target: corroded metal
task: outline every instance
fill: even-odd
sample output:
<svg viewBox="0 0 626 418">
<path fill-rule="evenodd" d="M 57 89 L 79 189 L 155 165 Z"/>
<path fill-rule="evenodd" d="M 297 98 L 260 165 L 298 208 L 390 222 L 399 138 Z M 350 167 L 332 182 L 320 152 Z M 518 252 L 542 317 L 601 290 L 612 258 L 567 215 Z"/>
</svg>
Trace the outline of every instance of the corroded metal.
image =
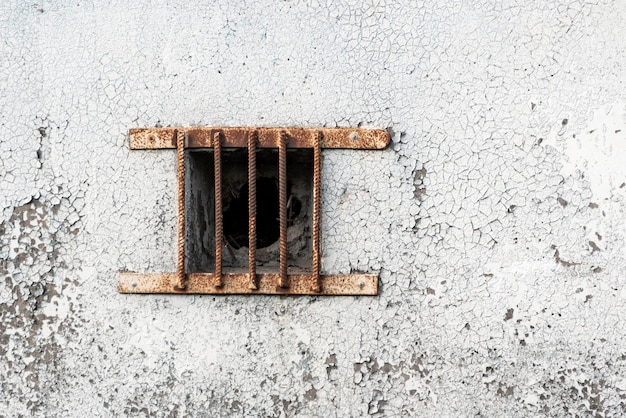
<svg viewBox="0 0 626 418">
<path fill-rule="evenodd" d="M 320 279 L 322 283 L 322 290 L 318 291 L 316 278 L 310 274 L 289 274 L 290 288 L 280 288 L 280 274 L 257 273 L 258 286 L 257 290 L 250 289 L 247 273 L 225 273 L 222 277 L 223 286 L 217 286 L 219 278 L 212 273 L 188 273 L 187 278 L 187 285 L 185 290 L 179 290 L 174 287 L 177 280 L 176 273 L 120 273 L 118 287 L 119 293 L 146 293 L 150 294 L 165 293 L 188 294 L 272 294 L 295 295 L 377 295 L 378 291 L 378 276 L 366 274 L 336 275 L 322 275 Z"/>
<path fill-rule="evenodd" d="M 256 162 L 256 146 L 257 136 L 255 131 L 249 133 L 248 142 L 248 198 L 249 232 L 248 241 L 249 255 L 248 259 L 249 271 L 249 281 L 251 289 L 257 289 L 256 268 L 256 255 L 257 233 L 256 215 L 257 205 L 256 200 L 257 196 L 256 189 L 256 179 L 257 175 Z"/>
<path fill-rule="evenodd" d="M 336 275 L 322 275 L 320 271 L 321 177 L 321 148 L 369 149 L 384 149 L 391 139 L 386 131 L 377 129 L 321 128 L 254 128 L 209 127 L 205 128 L 160 128 L 130 129 L 130 149 L 177 149 L 178 179 L 178 264 L 176 273 L 119 273 L 119 293 L 235 294 L 336 295 L 376 295 L 378 291 L 378 276 L 366 274 Z M 185 176 L 184 152 L 186 148 L 214 148 L 215 192 L 215 273 L 186 273 L 184 232 L 185 222 L 184 190 Z M 249 268 L 247 273 L 224 273 L 222 263 L 223 236 L 222 179 L 221 155 L 222 148 L 248 147 Z M 305 274 L 288 274 L 287 249 L 287 175 L 286 168 L 288 148 L 312 148 L 314 161 L 313 186 L 313 227 L 312 272 Z M 280 255 L 278 272 L 264 273 L 256 272 L 256 152 L 257 148 L 278 148 Z"/>
<path fill-rule="evenodd" d="M 222 180 L 221 157 L 221 134 L 217 131 L 214 135 L 214 176 L 215 198 L 215 271 L 218 278 L 217 286 L 221 286 L 223 255 L 222 253 L 224 241 L 223 236 L 223 220 L 222 197 Z"/>
<path fill-rule="evenodd" d="M 185 280 L 185 193 L 185 173 L 184 150 L 184 145 L 185 133 L 181 131 L 176 132 L 177 142 L 177 168 L 178 190 L 177 198 L 178 200 L 178 228 L 177 232 L 178 236 L 177 257 L 177 281 L 175 285 L 177 290 L 184 290 L 186 285 Z"/>
<path fill-rule="evenodd" d="M 321 213 L 321 149 L 322 135 L 320 131 L 317 137 L 317 140 L 314 149 L 313 195 L 313 213 L 312 226 L 313 230 L 312 243 L 312 274 L 316 279 L 319 292 L 321 286 L 320 275 L 320 235 Z"/>
<path fill-rule="evenodd" d="M 289 286 L 287 274 L 287 259 L 288 255 L 287 242 L 287 169 L 287 146 L 288 138 L 285 132 L 279 138 L 278 146 L 279 152 L 278 170 L 279 186 L 279 264 L 280 286 L 286 288 Z"/>
<path fill-rule="evenodd" d="M 321 148 L 368 149 L 383 149 L 389 144 L 390 138 L 388 133 L 384 130 L 379 129 L 347 128 L 319 128 L 277 127 L 256 128 L 238 127 L 179 127 L 177 128 L 137 128 L 129 130 L 130 142 L 130 149 L 159 149 L 176 148 L 176 130 L 183 131 L 186 135 L 186 148 L 213 148 L 213 139 L 216 131 L 222 133 L 222 147 L 246 147 L 249 135 L 253 131 L 257 132 L 257 148 L 275 148 L 280 136 L 284 133 L 288 136 L 287 148 L 313 148 L 317 140 L 318 133 L 322 132 L 322 139 Z"/>
</svg>

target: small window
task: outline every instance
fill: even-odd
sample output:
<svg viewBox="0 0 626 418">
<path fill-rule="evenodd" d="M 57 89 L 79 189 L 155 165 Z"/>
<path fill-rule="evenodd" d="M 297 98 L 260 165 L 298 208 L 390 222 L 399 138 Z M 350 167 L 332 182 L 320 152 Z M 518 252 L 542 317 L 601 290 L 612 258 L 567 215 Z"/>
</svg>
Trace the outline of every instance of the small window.
<svg viewBox="0 0 626 418">
<path fill-rule="evenodd" d="M 176 148 L 178 180 L 178 267 L 176 273 L 120 273 L 118 290 L 122 293 L 263 294 L 376 295 L 378 290 L 378 276 L 371 274 L 334 275 L 321 273 L 321 169 L 323 148 L 382 149 L 389 143 L 389 136 L 384 130 L 308 128 L 151 128 L 130 130 L 130 149 Z"/>
</svg>

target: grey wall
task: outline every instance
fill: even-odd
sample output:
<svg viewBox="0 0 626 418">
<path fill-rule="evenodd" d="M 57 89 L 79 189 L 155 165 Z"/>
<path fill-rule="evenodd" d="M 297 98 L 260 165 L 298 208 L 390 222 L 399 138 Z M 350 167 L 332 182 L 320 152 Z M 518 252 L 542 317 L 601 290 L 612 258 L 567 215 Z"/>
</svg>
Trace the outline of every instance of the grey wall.
<svg viewBox="0 0 626 418">
<path fill-rule="evenodd" d="M 626 414 L 626 228 L 626 181 L 625 2 L 573 1 L 296 2 L 158 1 L 38 1 L 3 0 L 0 9 L 0 416 L 31 416 L 383 416 L 617 416 Z M 175 152 L 128 150 L 128 128 L 158 125 L 353 126 L 392 128 L 394 142 L 384 151 L 326 151 L 324 155 L 323 270 L 331 273 L 380 272 L 381 289 L 378 297 L 224 297 L 119 295 L 116 288 L 118 271 L 175 271 Z"/>
</svg>

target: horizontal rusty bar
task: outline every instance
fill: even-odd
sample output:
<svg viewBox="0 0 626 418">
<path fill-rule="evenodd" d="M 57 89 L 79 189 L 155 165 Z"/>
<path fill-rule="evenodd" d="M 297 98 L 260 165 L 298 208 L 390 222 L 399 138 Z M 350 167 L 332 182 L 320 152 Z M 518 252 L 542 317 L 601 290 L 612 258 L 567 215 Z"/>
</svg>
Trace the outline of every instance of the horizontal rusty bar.
<svg viewBox="0 0 626 418">
<path fill-rule="evenodd" d="M 222 136 L 222 147 L 246 147 L 249 133 L 255 130 L 258 134 L 257 148 L 276 148 L 282 131 L 288 137 L 287 148 L 313 148 L 318 135 L 322 135 L 321 148 L 353 149 L 383 149 L 389 144 L 390 138 L 388 133 L 383 129 L 338 128 L 267 127 L 263 128 L 251 127 L 175 127 L 173 128 L 134 128 L 129 130 L 130 142 L 130 149 L 161 149 L 176 148 L 176 130 L 186 133 L 187 141 L 185 146 L 189 148 L 212 148 L 213 144 L 214 133 L 219 132 Z"/>
<path fill-rule="evenodd" d="M 137 273 L 121 272 L 119 276 L 118 292 L 126 293 L 160 294 L 164 293 L 179 294 L 254 294 L 283 295 L 377 295 L 378 291 L 378 276 L 369 274 L 331 275 L 321 275 L 321 292 L 317 291 L 318 283 L 315 276 L 311 274 L 289 274 L 290 288 L 280 288 L 280 275 L 272 273 L 258 273 L 258 290 L 250 289 L 248 273 L 223 273 L 222 278 L 222 286 L 218 287 L 219 279 L 215 274 L 207 273 L 191 273 L 187 275 L 186 290 L 180 290 L 175 289 L 177 278 L 176 273 Z"/>
</svg>

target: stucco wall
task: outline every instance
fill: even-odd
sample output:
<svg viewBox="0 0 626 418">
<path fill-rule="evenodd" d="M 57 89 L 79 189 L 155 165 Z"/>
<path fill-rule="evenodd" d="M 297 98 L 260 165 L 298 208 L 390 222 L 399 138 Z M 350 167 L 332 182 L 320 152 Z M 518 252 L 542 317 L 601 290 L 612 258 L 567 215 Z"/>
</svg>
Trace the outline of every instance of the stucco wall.
<svg viewBox="0 0 626 418">
<path fill-rule="evenodd" d="M 364 416 L 565 416 L 617 416 L 626 414 L 626 53 L 626 2 L 572 1 L 297 2 L 293 1 L 41 1 L 2 0 L 0 8 L 0 416 Z M 389 128 L 395 135 L 385 151 L 327 151 L 324 155 L 323 270 L 331 273 L 379 272 L 381 289 L 378 297 L 224 297 L 119 295 L 116 288 L 119 270 L 163 272 L 175 270 L 175 153 L 171 151 L 128 151 L 127 128 L 159 125 L 356 126 Z"/>
</svg>

